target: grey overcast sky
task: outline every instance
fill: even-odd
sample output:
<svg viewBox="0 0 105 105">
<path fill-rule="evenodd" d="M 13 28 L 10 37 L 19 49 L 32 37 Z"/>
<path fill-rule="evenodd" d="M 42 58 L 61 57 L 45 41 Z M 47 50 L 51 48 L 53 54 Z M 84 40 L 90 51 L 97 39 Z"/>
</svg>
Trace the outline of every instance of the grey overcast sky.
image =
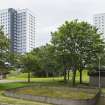
<svg viewBox="0 0 105 105">
<path fill-rule="evenodd" d="M 49 41 L 51 37 L 50 32 L 53 31 L 63 23 L 66 21 L 64 20 L 80 19 L 92 23 L 93 19 L 93 15 L 97 13 L 105 13 L 105 0 L 0 0 L 0 9 L 10 8 L 14 8 L 16 9 L 20 8 L 20 9 L 24 8 L 28 8 L 29 9 L 34 13 L 37 18 L 36 19 L 36 46 L 39 46 L 44 44 L 48 42 L 50 42 Z"/>
</svg>

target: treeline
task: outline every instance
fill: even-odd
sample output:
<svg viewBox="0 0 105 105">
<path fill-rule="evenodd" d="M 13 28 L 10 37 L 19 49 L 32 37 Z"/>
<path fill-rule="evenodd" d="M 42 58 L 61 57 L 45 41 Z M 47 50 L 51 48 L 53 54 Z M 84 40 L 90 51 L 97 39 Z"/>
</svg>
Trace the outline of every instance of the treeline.
<svg viewBox="0 0 105 105">
<path fill-rule="evenodd" d="M 28 82 L 30 82 L 30 74 L 33 73 L 33 75 L 42 76 L 47 76 L 45 77 L 52 76 L 64 76 L 64 82 L 67 82 L 67 79 L 69 79 L 69 72 L 71 71 L 73 75 L 72 78 L 72 84 L 75 85 L 75 81 L 77 69 L 80 73 L 80 83 L 82 83 L 82 74 L 83 70 L 87 69 L 88 70 L 92 70 L 92 68 L 97 66 L 99 62 L 98 61 L 100 58 L 101 60 L 101 65 L 104 66 L 105 46 L 104 40 L 101 35 L 97 32 L 98 30 L 93 26 L 88 23 L 83 21 L 74 20 L 72 21 L 67 21 L 57 29 L 57 31 L 51 33 L 52 37 L 50 43 L 40 47 L 36 48 L 32 51 L 29 53 L 23 55 L 15 54 L 13 58 L 17 58 L 10 61 L 14 62 L 12 61 L 16 62 L 12 64 L 16 67 L 20 68 L 22 72 L 27 72 L 28 74 Z"/>
</svg>

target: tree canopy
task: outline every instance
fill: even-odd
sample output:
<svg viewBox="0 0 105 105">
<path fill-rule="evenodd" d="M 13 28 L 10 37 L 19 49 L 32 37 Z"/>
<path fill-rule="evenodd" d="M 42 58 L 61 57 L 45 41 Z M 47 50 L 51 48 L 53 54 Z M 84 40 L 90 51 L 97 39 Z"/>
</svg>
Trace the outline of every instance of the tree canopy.
<svg viewBox="0 0 105 105">
<path fill-rule="evenodd" d="M 102 56 L 102 62 L 104 66 L 105 46 L 104 39 L 101 38 L 101 34 L 98 33 L 96 28 L 90 24 L 86 22 L 82 21 L 74 20 L 72 21 L 67 21 L 57 29 L 57 31 L 51 33 L 52 36 L 50 44 L 45 44 L 47 45 L 36 48 L 32 51 L 31 52 L 24 55 L 23 56 L 21 61 L 22 61 L 23 70 L 29 74 L 32 72 L 44 74 L 45 73 L 47 77 L 50 73 L 54 74 L 59 72 L 64 75 L 64 80 L 66 83 L 67 79 L 67 75 L 68 77 L 69 80 L 69 73 L 70 71 L 73 73 L 72 80 L 73 85 L 75 85 L 75 80 L 77 69 L 80 73 L 80 83 L 82 83 L 82 71 L 85 69 L 91 70 L 91 68 L 95 67 L 98 63 L 98 59 L 101 54 Z M 28 75 L 29 77 L 31 76 L 29 75 Z"/>
<path fill-rule="evenodd" d="M 76 69 L 77 70 L 82 70 L 87 66 L 90 64 L 96 63 L 97 59 L 97 54 L 103 53 L 104 51 L 104 43 L 103 38 L 102 40 L 99 33 L 98 35 L 97 29 L 93 26 L 84 21 L 80 22 L 76 20 L 72 21 L 66 21 L 62 26 L 58 28 L 58 30 L 52 33 L 52 43 L 55 47 L 58 52 L 62 55 L 62 59 L 64 60 L 64 63 L 63 63 L 66 68 L 64 68 L 65 75 L 64 76 L 66 80 L 66 75 L 67 67 L 71 69 L 73 72 L 73 84 L 75 84 Z"/>
<path fill-rule="evenodd" d="M 9 40 L 3 31 L 3 27 L 0 27 L 0 72 L 3 73 L 1 72 L 6 72 L 6 71 L 8 67 L 7 68 L 8 64 L 7 66 L 8 62 L 9 48 L 10 43 L 9 45 Z"/>
</svg>

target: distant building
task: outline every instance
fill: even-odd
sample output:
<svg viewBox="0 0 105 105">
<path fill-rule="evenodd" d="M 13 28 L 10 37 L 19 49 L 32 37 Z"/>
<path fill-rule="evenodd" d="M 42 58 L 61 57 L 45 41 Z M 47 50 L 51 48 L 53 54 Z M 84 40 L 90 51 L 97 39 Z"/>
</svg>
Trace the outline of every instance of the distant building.
<svg viewBox="0 0 105 105">
<path fill-rule="evenodd" d="M 11 41 L 10 47 L 12 52 L 15 52 L 23 54 L 27 52 L 30 52 L 34 47 L 35 49 L 35 17 L 32 12 L 27 9 L 17 10 L 16 10 L 12 8 L 8 8 L 10 9 L 6 9 L 0 10 L 0 25 L 4 27 L 4 31 L 8 38 L 10 38 L 10 43 Z"/>
<path fill-rule="evenodd" d="M 104 38 L 105 38 L 105 13 L 100 13 L 102 14 L 98 14 L 94 15 L 93 22 L 96 27 L 97 28 L 99 33 L 102 33 Z"/>
</svg>

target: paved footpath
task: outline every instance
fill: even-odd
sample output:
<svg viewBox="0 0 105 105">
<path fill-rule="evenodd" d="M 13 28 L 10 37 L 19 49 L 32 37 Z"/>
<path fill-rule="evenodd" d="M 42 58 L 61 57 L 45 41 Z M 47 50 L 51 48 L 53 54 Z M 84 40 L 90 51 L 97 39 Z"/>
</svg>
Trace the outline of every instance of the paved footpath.
<svg viewBox="0 0 105 105">
<path fill-rule="evenodd" d="M 24 80 L 0 80 L 0 83 L 5 83 L 18 82 L 27 82 Z"/>
</svg>

